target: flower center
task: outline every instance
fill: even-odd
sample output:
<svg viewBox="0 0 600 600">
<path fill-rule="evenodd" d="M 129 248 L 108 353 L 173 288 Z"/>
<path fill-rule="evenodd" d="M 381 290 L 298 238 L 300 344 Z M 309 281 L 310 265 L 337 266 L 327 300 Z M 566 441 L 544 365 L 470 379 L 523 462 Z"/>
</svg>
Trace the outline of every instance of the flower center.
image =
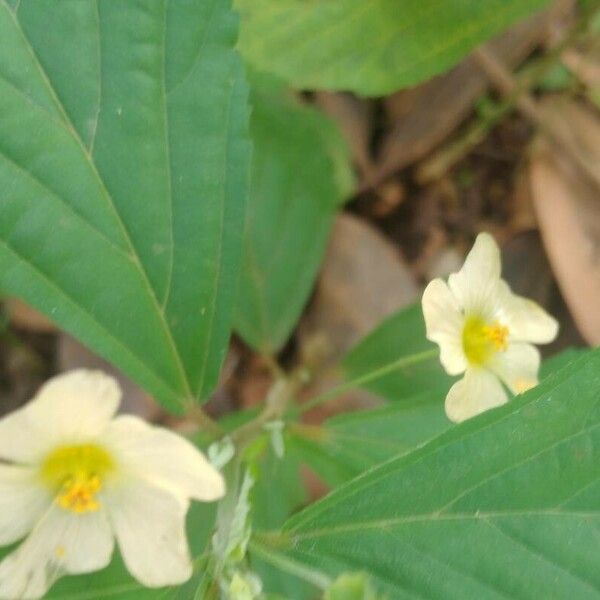
<svg viewBox="0 0 600 600">
<path fill-rule="evenodd" d="M 508 350 L 508 343 L 509 329 L 496 321 L 489 325 L 482 317 L 472 316 L 467 318 L 463 330 L 463 348 L 468 361 L 472 364 L 480 366 L 486 363 L 494 353 Z"/>
<path fill-rule="evenodd" d="M 102 488 L 103 480 L 114 468 L 114 462 L 108 452 L 99 446 L 89 444 L 85 445 L 62 446 L 56 449 L 46 457 L 41 468 L 41 475 L 43 479 L 56 494 L 56 502 L 62 508 L 79 514 L 98 510 L 101 506 L 97 496 Z"/>
</svg>

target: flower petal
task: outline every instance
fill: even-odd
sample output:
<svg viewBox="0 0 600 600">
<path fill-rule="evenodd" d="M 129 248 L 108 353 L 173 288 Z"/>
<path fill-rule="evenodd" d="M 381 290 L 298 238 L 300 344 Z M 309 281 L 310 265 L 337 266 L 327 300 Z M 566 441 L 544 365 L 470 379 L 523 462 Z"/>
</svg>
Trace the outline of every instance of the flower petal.
<svg viewBox="0 0 600 600">
<path fill-rule="evenodd" d="M 497 290 L 500 280 L 501 268 L 500 251 L 492 236 L 486 233 L 479 234 L 460 271 L 454 274 L 450 275 L 448 283 L 459 304 L 467 315 L 473 313 L 487 319 L 492 317 L 497 301 Z"/>
<path fill-rule="evenodd" d="M 113 489 L 106 499 L 110 516 L 123 559 L 130 573 L 142 584 L 149 587 L 158 587 L 183 583 L 191 577 L 192 567 L 185 531 L 185 517 L 189 503 L 159 488 L 154 487 L 141 480 L 132 480 Z"/>
<path fill-rule="evenodd" d="M 203 501 L 212 501 L 224 496 L 225 486 L 221 474 L 210 464 L 196 447 L 184 438 L 166 429 L 152 426 L 135 416 L 119 416 L 111 422 L 103 438 L 104 442 L 128 471 L 133 472 L 136 476 L 186 499 L 193 498 Z"/>
<path fill-rule="evenodd" d="M 467 366 L 467 361 L 463 351 L 462 334 L 464 323 L 464 319 L 456 299 L 445 282 L 440 279 L 435 279 L 429 283 L 423 294 L 422 301 L 423 312 L 426 326 L 427 338 L 440 346 L 440 360 L 446 371 L 451 375 L 456 375 L 464 372 Z"/>
<path fill-rule="evenodd" d="M 493 373 L 483 369 L 469 368 L 466 372 L 464 377 L 452 386 L 446 398 L 445 407 L 448 418 L 455 422 L 461 422 L 478 414 L 507 402 L 508 398 L 498 378 Z"/>
<path fill-rule="evenodd" d="M 0 420 L 0 459 L 30 464 L 38 462 L 49 449 L 58 444 L 70 443 L 96 436 L 102 432 L 118 408 L 121 394 L 118 384 L 114 379 L 98 371 L 77 370 L 55 377 L 47 382 L 27 405 Z"/>
<path fill-rule="evenodd" d="M 8 600 L 41 598 L 58 578 L 66 574 L 74 574 L 90 572 L 104 568 L 110 561 L 114 544 L 113 537 L 106 516 L 102 511 L 80 515 L 65 511 L 53 505 L 42 518 L 30 535 L 18 548 L 0 563 L 0 598 Z"/>
<path fill-rule="evenodd" d="M 0 465 L 0 545 L 8 545 L 20 539 L 30 532 L 48 509 L 52 502 L 52 498 L 40 483 L 36 471 L 30 468 L 7 465 Z"/>
<path fill-rule="evenodd" d="M 101 433 L 117 411 L 121 396 L 121 391 L 116 380 L 100 371 L 95 371 L 80 369 L 53 378 L 42 387 L 32 402 L 26 406 L 32 420 L 42 421 L 46 429 L 52 428 L 56 437 L 62 440 L 66 437 L 85 438 Z"/>
<path fill-rule="evenodd" d="M 538 344 L 550 343 L 554 340 L 558 332 L 559 326 L 557 321 L 535 302 L 526 298 L 513 294 L 508 285 L 502 281 L 502 295 L 501 308 L 503 321 L 509 329 L 511 339 Z"/>
<path fill-rule="evenodd" d="M 65 532 L 58 552 L 61 556 L 61 560 L 65 570 L 69 574 L 87 573 L 102 569 L 110 563 L 114 547 L 114 536 L 106 513 L 103 509 L 98 511 L 72 515 L 62 510 L 65 523 Z"/>
<path fill-rule="evenodd" d="M 497 353 L 489 363 L 489 367 L 507 386 L 512 392 L 516 394 L 524 392 L 538 384 L 538 374 L 541 360 L 539 352 L 537 348 L 529 344 L 523 343 L 511 343 L 506 351 Z"/>
<path fill-rule="evenodd" d="M 51 437 L 42 422 L 32 421 L 26 406 L 7 415 L 0 420 L 0 460 L 32 465 L 38 463 L 51 445 Z"/>
</svg>

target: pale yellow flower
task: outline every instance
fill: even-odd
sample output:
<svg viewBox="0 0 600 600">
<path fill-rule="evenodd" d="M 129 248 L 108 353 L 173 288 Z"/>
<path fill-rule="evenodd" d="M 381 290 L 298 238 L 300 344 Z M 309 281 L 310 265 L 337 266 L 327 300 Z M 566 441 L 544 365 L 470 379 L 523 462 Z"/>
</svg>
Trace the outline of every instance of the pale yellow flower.
<svg viewBox="0 0 600 600">
<path fill-rule="evenodd" d="M 533 301 L 513 294 L 506 282 L 501 279 L 501 264 L 498 246 L 489 234 L 482 233 L 478 237 L 461 270 L 449 276 L 448 284 L 441 279 L 434 279 L 425 290 L 422 301 L 428 339 L 439 345 L 442 365 L 450 375 L 464 374 L 463 378 L 453 385 L 446 398 L 446 413 L 451 420 L 458 422 L 505 403 L 508 399 L 503 383 L 515 394 L 526 391 L 537 384 L 540 361 L 539 351 L 532 344 L 550 343 L 559 331 L 557 322 Z"/>
<path fill-rule="evenodd" d="M 224 483 L 221 476 L 192 444 L 168 430 L 151 426 L 135 416 L 115 416 L 122 395 L 115 380 L 99 372 L 80 370 L 56 377 L 48 382 L 30 403 L 0 420 L 0 545 L 11 544 L 27 536 L 20 546 L 0 563 L 0 598 L 8 600 L 41 598 L 55 580 L 63 575 L 89 573 L 109 565 L 116 540 L 128 570 L 142 584 L 153 587 L 183 583 L 192 575 L 192 565 L 185 532 L 185 520 L 190 498 L 210 502 L 224 495 Z"/>
</svg>

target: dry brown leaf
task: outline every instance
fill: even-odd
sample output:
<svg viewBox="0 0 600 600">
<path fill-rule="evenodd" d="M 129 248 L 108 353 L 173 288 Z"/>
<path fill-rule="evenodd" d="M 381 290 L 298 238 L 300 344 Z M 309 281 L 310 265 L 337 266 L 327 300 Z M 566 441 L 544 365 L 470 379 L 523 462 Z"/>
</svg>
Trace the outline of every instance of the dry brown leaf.
<svg viewBox="0 0 600 600">
<path fill-rule="evenodd" d="M 344 213 L 337 218 L 313 301 L 299 329 L 299 343 L 306 362 L 317 362 L 310 355 L 320 352 L 319 362 L 322 368 L 332 367 L 361 338 L 392 313 L 417 300 L 419 289 L 396 246 L 385 238 L 379 231 L 360 218 Z M 328 415 L 339 411 L 342 405 L 345 409 L 372 406 L 376 401 L 366 392 L 358 390 L 348 394 L 335 403 L 328 403 L 326 407 L 313 411 L 308 420 L 318 422 Z M 321 374 L 308 395 L 313 395 L 336 384 L 336 373 L 326 372 Z"/>
<path fill-rule="evenodd" d="M 336 220 L 313 302 L 304 324 L 304 331 L 308 328 L 326 335 L 338 356 L 346 351 L 387 316 L 417 299 L 418 289 L 412 275 L 396 247 L 377 230 L 361 219 L 349 214 L 341 214 Z"/>
<path fill-rule="evenodd" d="M 29 331 L 40 333 L 52 333 L 58 331 L 57 326 L 48 318 L 20 300 L 15 298 L 7 298 L 4 302 L 11 323 L 17 327 Z"/>
<path fill-rule="evenodd" d="M 583 337 L 592 345 L 600 344 L 600 243 L 600 189 L 597 179 L 586 176 L 563 151 L 555 145 L 541 144 L 531 162 L 530 171 L 533 199 L 544 243 L 553 269 L 566 302 Z M 579 105 L 562 103 L 554 109 L 547 107 L 546 116 L 559 126 L 569 129 L 571 144 L 575 144 L 588 164 L 600 165 L 600 122 L 598 115 Z"/>
<path fill-rule="evenodd" d="M 569 48 L 561 55 L 562 61 L 579 79 L 584 85 L 592 89 L 597 89 L 600 85 L 600 56 L 590 54 L 586 54 L 573 48 Z"/>
<path fill-rule="evenodd" d="M 373 164 L 370 149 L 372 130 L 373 103 L 365 99 L 360 99 L 348 93 L 338 92 L 323 92 L 315 92 L 315 103 L 323 112 L 336 121 L 349 146 L 353 161 L 363 178 L 369 178 L 373 168 Z"/>
<path fill-rule="evenodd" d="M 31 399 L 48 377 L 47 366 L 41 356 L 32 351 L 30 347 L 22 343 L 7 343 L 0 343 L 0 416 L 18 408 Z"/>
</svg>

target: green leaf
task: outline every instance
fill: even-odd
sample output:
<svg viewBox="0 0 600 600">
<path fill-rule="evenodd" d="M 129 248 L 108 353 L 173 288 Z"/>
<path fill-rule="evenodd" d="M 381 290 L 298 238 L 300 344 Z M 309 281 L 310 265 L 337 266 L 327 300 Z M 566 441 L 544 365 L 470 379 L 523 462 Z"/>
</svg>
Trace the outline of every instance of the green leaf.
<svg viewBox="0 0 600 600">
<path fill-rule="evenodd" d="M 256 481 L 252 494 L 253 514 L 253 526 L 260 529 L 274 529 L 280 527 L 290 515 L 308 502 L 307 493 L 300 478 L 300 464 L 296 455 L 287 451 L 287 440 L 286 442 L 286 452 L 281 459 L 276 456 L 271 447 L 267 449 L 257 468 Z M 278 493 L 272 493 L 276 489 Z"/>
<path fill-rule="evenodd" d="M 250 125 L 254 148 L 248 219 L 244 245 L 244 255 L 235 322 L 236 329 L 249 344 L 265 354 L 274 354 L 285 344 L 300 315 L 310 293 L 323 256 L 337 207 L 349 194 L 353 184 L 347 149 L 334 123 L 315 109 L 303 105 L 276 79 L 255 74 L 251 79 L 251 99 L 253 108 Z"/>
<path fill-rule="evenodd" d="M 209 2 L 145 0 L 126 2 L 82 0 L 22 0 L 13 11 L 6 0 L 0 0 L 0 185 L 3 191 L 0 219 L 0 288 L 29 302 L 130 375 L 172 410 L 181 410 L 183 404 L 203 399 L 215 384 L 227 342 L 240 249 L 249 156 L 247 133 L 247 92 L 241 65 L 235 50 L 237 23 L 227 0 Z"/>
<path fill-rule="evenodd" d="M 356 379 L 394 362 L 406 357 L 437 348 L 425 338 L 425 328 L 421 306 L 417 303 L 392 315 L 356 345 L 342 361 L 342 373 L 345 379 L 350 380 Z M 428 391 L 433 387 L 441 385 L 451 386 L 452 379 L 445 373 L 437 357 L 433 357 L 422 362 L 398 369 L 365 385 L 367 389 L 389 400 L 394 401 Z"/>
<path fill-rule="evenodd" d="M 550 357 L 544 360 L 541 365 L 539 379 L 543 380 L 550 376 L 561 369 L 587 355 L 587 350 L 582 348 L 569 347 L 561 352 Z"/>
<path fill-rule="evenodd" d="M 444 404 L 447 388 L 438 388 L 386 407 L 343 414 L 329 419 L 320 426 L 297 425 L 292 428 L 293 437 L 291 443 L 294 452 L 331 486 L 338 486 L 377 464 L 411 450 L 449 429 L 452 425 L 445 415 Z"/>
<path fill-rule="evenodd" d="M 289 451 L 295 455 L 297 461 L 308 464 L 329 486 L 336 487 L 380 463 L 411 451 L 436 437 L 453 426 L 445 415 L 444 403 L 449 387 L 444 382 L 432 385 L 429 390 L 384 407 L 336 415 L 318 426 L 299 424 L 291 426 L 288 444 Z M 569 349 L 543 362 L 540 374 L 542 380 L 581 357 L 583 350 Z"/>
<path fill-rule="evenodd" d="M 290 559 L 284 555 L 253 539 L 250 544 L 253 556 L 261 561 L 265 568 L 270 567 L 271 571 L 263 581 L 267 598 L 294 598 L 294 600 L 313 600 L 316 596 L 316 589 L 326 590 L 332 580 L 326 575 L 318 570 L 307 567 L 301 563 Z M 288 591 L 282 595 L 272 590 L 281 589 L 284 581 Z M 275 583 L 276 587 L 269 587 Z"/>
<path fill-rule="evenodd" d="M 311 569 L 331 574 L 360 568 L 370 573 L 380 590 L 394 598 L 437 597 L 465 599 L 511 597 L 546 598 L 596 598 L 600 592 L 598 537 L 600 517 L 600 351 L 596 350 L 558 370 L 534 389 L 506 405 L 461 424 L 422 447 L 365 473 L 289 520 L 282 535 L 264 536 L 283 557 Z"/>
<path fill-rule="evenodd" d="M 383 95 L 403 87 L 411 86 L 450 68 L 477 45 L 519 20 L 546 6 L 549 0 L 422 0 L 338 0 L 318 1 L 296 0 L 235 0 L 242 16 L 240 47 L 245 57 L 254 67 L 280 75 L 296 88 L 349 90 L 366 95 Z"/>
<path fill-rule="evenodd" d="M 288 518 L 308 502 L 308 496 L 300 472 L 300 462 L 297 456 L 289 447 L 289 436 L 286 435 L 285 454 L 280 460 L 269 445 L 258 465 L 256 483 L 252 493 L 253 517 L 253 528 L 258 529 L 275 529 L 281 527 Z M 251 547 L 250 552 L 251 567 L 259 574 L 266 590 L 279 593 L 285 598 L 294 598 L 294 600 L 310 600 L 315 597 L 313 588 L 297 578 L 274 567 L 259 553 L 253 552 Z"/>
</svg>

